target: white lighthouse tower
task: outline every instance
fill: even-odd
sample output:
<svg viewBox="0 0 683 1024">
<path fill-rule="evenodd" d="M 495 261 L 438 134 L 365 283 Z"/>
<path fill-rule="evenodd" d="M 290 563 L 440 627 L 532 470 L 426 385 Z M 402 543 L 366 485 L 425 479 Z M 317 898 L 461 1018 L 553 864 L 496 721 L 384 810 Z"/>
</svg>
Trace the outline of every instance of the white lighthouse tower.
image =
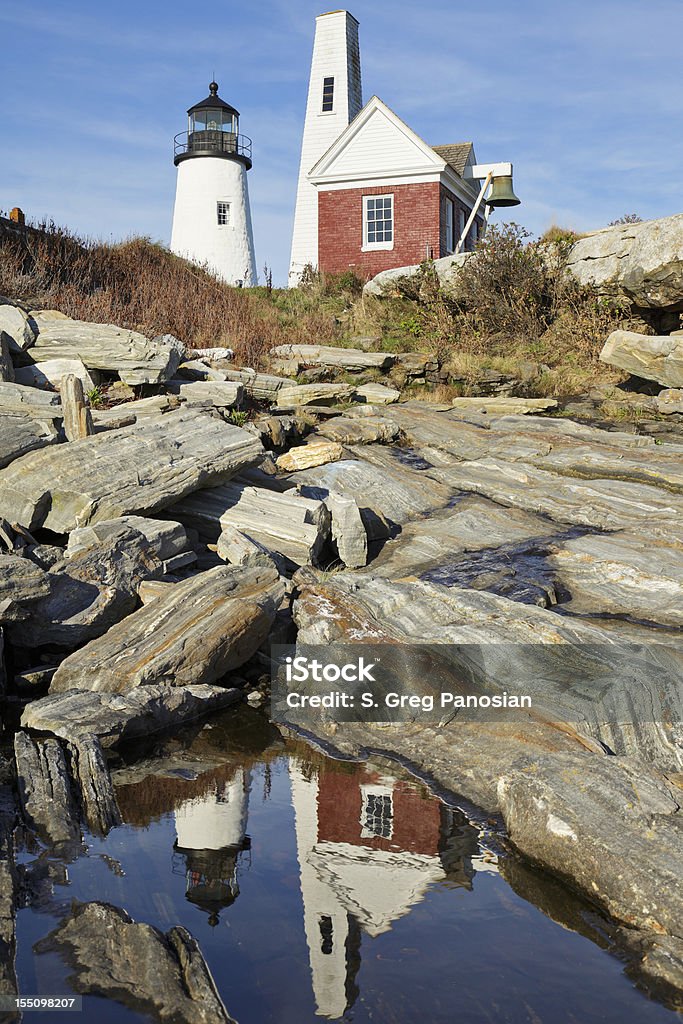
<svg viewBox="0 0 683 1024">
<path fill-rule="evenodd" d="M 361 68 L 357 20 L 348 11 L 340 10 L 317 16 L 301 154 L 289 274 L 289 286 L 297 286 L 302 271 L 306 265 L 318 266 L 318 191 L 308 178 L 309 172 L 362 108 Z"/>
<path fill-rule="evenodd" d="M 239 112 L 219 97 L 217 82 L 211 82 L 209 97 L 188 109 L 188 130 L 175 136 L 174 161 L 177 168 L 177 184 L 171 241 L 171 251 L 207 268 L 229 285 L 255 286 L 257 279 L 247 179 L 247 172 L 252 166 L 250 138 L 239 134 Z"/>
</svg>

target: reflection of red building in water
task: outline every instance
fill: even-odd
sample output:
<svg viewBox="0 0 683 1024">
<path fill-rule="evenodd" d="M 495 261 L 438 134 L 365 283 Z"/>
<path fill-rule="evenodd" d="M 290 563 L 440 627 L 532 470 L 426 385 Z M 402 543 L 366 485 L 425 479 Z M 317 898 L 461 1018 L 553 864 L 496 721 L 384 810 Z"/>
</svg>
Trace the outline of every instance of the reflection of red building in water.
<svg viewBox="0 0 683 1024">
<path fill-rule="evenodd" d="M 462 815 L 416 784 L 399 780 L 370 768 L 340 766 L 336 771 L 325 770 L 313 779 L 293 760 L 290 769 L 306 934 L 318 1015 L 340 1018 L 356 997 L 354 978 L 360 964 L 361 933 L 374 937 L 386 931 L 415 904 L 422 900 L 430 884 L 447 881 L 469 887 L 473 873 L 470 857 L 477 853 L 476 836 Z"/>
</svg>

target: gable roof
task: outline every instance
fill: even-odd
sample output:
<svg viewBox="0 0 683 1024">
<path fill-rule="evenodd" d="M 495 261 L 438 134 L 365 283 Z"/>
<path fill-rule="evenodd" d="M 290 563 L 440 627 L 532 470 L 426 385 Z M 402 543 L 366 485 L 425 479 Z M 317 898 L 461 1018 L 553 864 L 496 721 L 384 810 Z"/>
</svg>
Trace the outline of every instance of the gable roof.
<svg viewBox="0 0 683 1024">
<path fill-rule="evenodd" d="M 473 150 L 473 146 L 472 142 L 462 142 L 432 147 L 437 154 L 443 158 L 446 162 L 460 177 L 464 177 L 464 171 L 470 159 Z"/>
</svg>

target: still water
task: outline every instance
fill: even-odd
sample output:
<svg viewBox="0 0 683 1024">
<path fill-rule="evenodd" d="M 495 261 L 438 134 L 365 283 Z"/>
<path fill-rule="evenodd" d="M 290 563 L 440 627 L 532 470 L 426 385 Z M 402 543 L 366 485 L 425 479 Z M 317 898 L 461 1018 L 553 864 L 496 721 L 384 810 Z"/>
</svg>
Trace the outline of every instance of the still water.
<svg viewBox="0 0 683 1024">
<path fill-rule="evenodd" d="M 104 839 L 86 836 L 83 848 L 61 864 L 27 834 L 18 857 L 26 867 L 42 865 L 50 879 L 39 885 L 17 921 L 19 983 L 22 994 L 70 993 L 72 969 L 59 951 L 40 952 L 35 948 L 68 913 L 72 899 L 107 901 L 163 931 L 182 923 L 198 941 L 229 1013 L 242 1024 L 303 1024 L 323 1020 L 383 1024 L 486 1024 L 574 1024 L 675 1021 L 677 1016 L 639 992 L 624 972 L 624 964 L 609 952 L 612 926 L 559 887 L 505 854 L 487 820 L 463 812 L 393 765 L 335 761 L 298 742 L 286 741 L 256 713 L 244 708 L 167 740 L 153 750 L 135 752 L 113 772 L 124 822 Z M 83 996 L 83 1015 L 30 1013 L 30 1022 L 85 1020 L 113 1024 L 153 1020 L 132 1008 L 135 997 Z"/>
</svg>

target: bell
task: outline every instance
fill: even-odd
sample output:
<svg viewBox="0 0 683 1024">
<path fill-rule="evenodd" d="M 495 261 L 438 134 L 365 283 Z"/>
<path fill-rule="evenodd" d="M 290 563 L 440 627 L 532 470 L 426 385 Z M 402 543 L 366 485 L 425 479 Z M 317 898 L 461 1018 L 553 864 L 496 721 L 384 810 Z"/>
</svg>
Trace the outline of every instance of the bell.
<svg viewBox="0 0 683 1024">
<path fill-rule="evenodd" d="M 512 207 L 520 204 L 518 197 L 514 194 L 511 175 L 493 177 L 491 191 L 489 197 L 485 200 L 486 204 L 492 208 L 503 207 Z"/>
</svg>

